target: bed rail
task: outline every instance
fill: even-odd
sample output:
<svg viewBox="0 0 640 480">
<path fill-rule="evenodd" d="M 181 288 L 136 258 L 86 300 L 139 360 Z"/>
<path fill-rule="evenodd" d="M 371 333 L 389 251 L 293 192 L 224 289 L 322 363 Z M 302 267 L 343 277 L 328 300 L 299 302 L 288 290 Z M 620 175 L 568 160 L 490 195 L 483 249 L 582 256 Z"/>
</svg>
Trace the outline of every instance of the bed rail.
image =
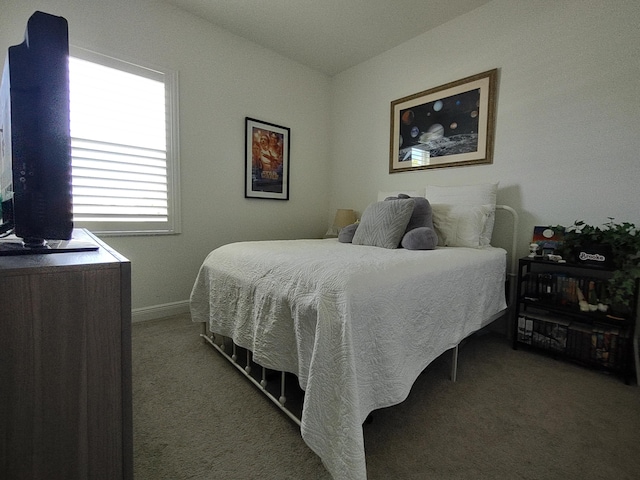
<svg viewBox="0 0 640 480">
<path fill-rule="evenodd" d="M 270 400 L 274 404 L 294 422 L 300 427 L 301 423 L 300 417 L 286 406 L 287 401 L 286 392 L 286 376 L 285 372 L 277 372 L 279 377 L 279 396 L 277 397 L 267 389 L 269 385 L 267 368 L 255 364 L 260 370 L 260 380 L 256 379 L 253 374 L 253 364 L 250 351 L 246 350 L 245 364 L 239 363 L 238 348 L 235 343 L 231 342 L 231 356 L 226 351 L 226 344 L 224 340 L 226 338 L 212 333 L 208 331 L 206 322 L 202 324 L 202 330 L 201 337 L 214 348 Z M 218 336 L 220 341 L 216 342 Z"/>
<path fill-rule="evenodd" d="M 496 204 L 496 210 L 504 211 L 511 215 L 511 220 L 512 222 L 510 236 L 511 234 L 511 242 L 510 247 L 507 248 L 509 256 L 507 271 L 508 288 L 507 309 L 506 314 L 510 317 L 515 304 L 515 300 L 517 280 L 518 254 L 517 249 L 518 238 L 519 216 L 516 210 L 509 206 L 500 204 Z M 516 333 L 511 331 L 511 322 L 508 322 L 507 333 L 508 337 L 510 337 Z"/>
<path fill-rule="evenodd" d="M 517 252 L 518 232 L 519 216 L 515 209 L 506 205 L 496 204 L 496 210 L 502 210 L 508 212 L 511 216 L 512 220 L 511 239 L 511 245 L 509 249 L 509 253 L 510 261 L 508 275 L 515 278 L 516 274 L 517 266 Z"/>
<path fill-rule="evenodd" d="M 485 325 L 489 324 L 501 317 L 505 315 L 510 316 L 510 312 L 514 305 L 517 271 L 517 248 L 519 216 L 515 209 L 507 205 L 497 204 L 496 210 L 504 211 L 511 215 L 512 224 L 511 225 L 511 245 L 507 250 L 509 254 L 509 260 L 507 268 L 507 277 L 509 290 L 507 302 L 507 309 L 497 313 L 486 321 Z M 454 383 L 457 379 L 458 356 L 460 343 L 452 348 L 451 371 L 450 377 Z M 512 333 L 508 332 L 509 336 Z"/>
</svg>

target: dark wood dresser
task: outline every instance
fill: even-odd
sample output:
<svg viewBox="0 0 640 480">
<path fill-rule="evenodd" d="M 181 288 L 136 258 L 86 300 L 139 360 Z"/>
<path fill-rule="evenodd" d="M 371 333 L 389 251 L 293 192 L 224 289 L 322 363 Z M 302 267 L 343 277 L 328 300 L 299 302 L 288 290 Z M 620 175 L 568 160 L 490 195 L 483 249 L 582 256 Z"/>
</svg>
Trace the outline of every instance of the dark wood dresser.
<svg viewBox="0 0 640 480">
<path fill-rule="evenodd" d="M 97 251 L 0 256 L 0 479 L 66 479 L 131 479 L 133 475 L 133 452 L 131 362 L 131 267 L 129 261 L 86 230 L 74 230 L 74 239 L 97 244 Z"/>
</svg>

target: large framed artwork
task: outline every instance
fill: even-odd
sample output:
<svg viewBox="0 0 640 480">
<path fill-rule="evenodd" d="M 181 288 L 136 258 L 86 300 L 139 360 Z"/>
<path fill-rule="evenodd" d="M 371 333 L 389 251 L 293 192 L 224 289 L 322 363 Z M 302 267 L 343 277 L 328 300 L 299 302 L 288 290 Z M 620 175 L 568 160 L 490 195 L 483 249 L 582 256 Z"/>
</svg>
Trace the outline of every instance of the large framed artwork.
<svg viewBox="0 0 640 480">
<path fill-rule="evenodd" d="M 290 132 L 289 128 L 246 117 L 245 122 L 245 198 L 255 198 L 289 200 L 289 162 Z"/>
<path fill-rule="evenodd" d="M 489 71 L 468 77 L 396 100 L 391 102 L 391 130 L 389 172 L 394 173 L 435 168 L 492 163 L 495 119 L 497 68 Z"/>
</svg>

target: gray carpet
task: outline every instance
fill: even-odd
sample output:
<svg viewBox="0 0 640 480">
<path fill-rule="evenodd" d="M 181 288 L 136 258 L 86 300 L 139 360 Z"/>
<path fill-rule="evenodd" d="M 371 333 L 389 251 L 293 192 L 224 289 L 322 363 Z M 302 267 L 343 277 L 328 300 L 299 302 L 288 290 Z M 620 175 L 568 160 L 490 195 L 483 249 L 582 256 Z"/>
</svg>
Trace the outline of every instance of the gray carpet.
<svg viewBox="0 0 640 480">
<path fill-rule="evenodd" d="M 364 427 L 369 480 L 406 479 L 608 479 L 640 479 L 640 388 L 623 384 L 621 379 L 523 350 L 514 351 L 506 339 L 493 333 L 471 337 L 461 348 L 457 383 L 449 381 L 450 357 L 447 353 L 428 367 L 415 384 L 408 399 L 402 404 L 375 412 L 374 421 Z M 135 480 L 235 479 L 331 479 L 319 459 L 304 443 L 297 427 L 218 354 L 198 337 L 200 326 L 192 324 L 188 315 L 133 324 L 133 386 L 135 470 Z"/>
</svg>

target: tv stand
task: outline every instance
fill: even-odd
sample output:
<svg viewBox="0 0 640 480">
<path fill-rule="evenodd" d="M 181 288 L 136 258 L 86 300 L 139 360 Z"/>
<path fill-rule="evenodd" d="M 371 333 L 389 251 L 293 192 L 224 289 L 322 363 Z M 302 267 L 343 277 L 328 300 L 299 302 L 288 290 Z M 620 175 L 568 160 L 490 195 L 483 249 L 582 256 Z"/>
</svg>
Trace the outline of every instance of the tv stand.
<svg viewBox="0 0 640 480">
<path fill-rule="evenodd" d="M 89 237 L 75 238 L 78 230 L 74 230 L 74 236 L 69 240 L 62 240 L 34 241 L 34 239 L 29 239 L 25 241 L 13 235 L 8 236 L 0 239 L 0 256 L 27 255 L 35 255 L 78 252 L 89 251 L 97 251 L 99 248 L 98 244 Z"/>
</svg>

